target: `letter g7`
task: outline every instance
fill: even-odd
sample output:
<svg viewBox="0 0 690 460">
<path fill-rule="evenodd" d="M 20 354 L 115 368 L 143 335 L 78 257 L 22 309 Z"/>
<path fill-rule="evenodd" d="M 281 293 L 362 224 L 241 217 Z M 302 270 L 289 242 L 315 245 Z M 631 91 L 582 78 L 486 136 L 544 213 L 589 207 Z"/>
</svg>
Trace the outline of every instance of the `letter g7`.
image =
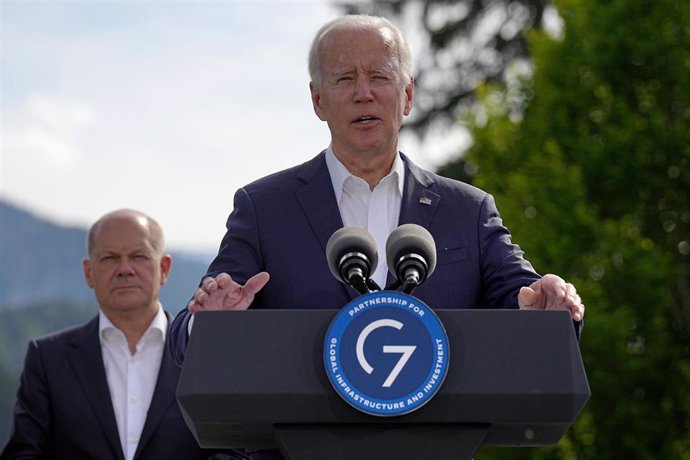
<svg viewBox="0 0 690 460">
<path fill-rule="evenodd" d="M 371 323 L 364 328 L 358 337 L 356 345 L 356 355 L 359 363 L 363 370 L 369 374 L 373 373 L 373 367 L 369 364 L 364 355 L 364 344 L 368 336 L 375 330 L 382 327 L 392 327 L 398 330 L 402 329 L 404 323 L 391 319 L 381 319 Z M 416 349 L 416 345 L 383 345 L 383 353 L 400 353 L 401 357 L 381 387 L 389 387 L 393 384 L 413 353 Z"/>
</svg>

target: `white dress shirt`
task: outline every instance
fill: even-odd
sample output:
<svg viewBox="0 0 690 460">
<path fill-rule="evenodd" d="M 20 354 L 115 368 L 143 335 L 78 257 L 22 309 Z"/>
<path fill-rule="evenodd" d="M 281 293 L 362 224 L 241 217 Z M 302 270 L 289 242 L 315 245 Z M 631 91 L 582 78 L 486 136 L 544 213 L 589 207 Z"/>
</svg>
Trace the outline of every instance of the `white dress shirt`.
<svg viewBox="0 0 690 460">
<path fill-rule="evenodd" d="M 396 155 L 390 172 L 371 191 L 367 182 L 362 179 L 351 174 L 343 164 L 336 157 L 330 145 L 325 156 L 334 191 L 344 226 L 353 226 L 365 229 L 373 236 L 376 243 L 378 254 L 378 264 L 372 278 L 381 288 L 385 288 L 385 284 L 388 270 L 385 252 L 387 237 L 398 226 L 404 181 L 404 167 L 400 154 Z"/>
<path fill-rule="evenodd" d="M 115 327 L 103 312 L 99 312 L 99 336 L 103 360 L 123 452 L 126 460 L 132 460 L 136 451 L 156 384 L 164 349 L 168 321 L 163 309 L 159 303 L 157 314 L 137 344 L 135 353 L 131 354 L 124 333 Z"/>
</svg>

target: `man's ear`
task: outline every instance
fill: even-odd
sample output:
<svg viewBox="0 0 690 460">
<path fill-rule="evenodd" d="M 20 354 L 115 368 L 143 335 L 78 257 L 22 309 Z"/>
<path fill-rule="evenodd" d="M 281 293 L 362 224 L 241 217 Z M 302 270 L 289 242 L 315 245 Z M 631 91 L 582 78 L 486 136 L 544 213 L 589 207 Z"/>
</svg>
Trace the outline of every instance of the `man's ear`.
<svg viewBox="0 0 690 460">
<path fill-rule="evenodd" d="M 414 88 L 414 77 L 410 76 L 409 80 L 405 87 L 405 97 L 406 97 L 403 115 L 408 116 L 411 111 L 413 106 Z"/>
<path fill-rule="evenodd" d="M 165 284 L 168 278 L 170 270 L 172 266 L 172 257 L 166 253 L 161 259 L 160 265 L 161 273 L 161 287 Z"/>
<path fill-rule="evenodd" d="M 323 109 L 321 105 L 321 100 L 320 91 L 312 81 L 309 85 L 310 90 L 312 103 L 315 114 L 321 119 L 319 120 L 326 121 L 325 115 Z"/>
<path fill-rule="evenodd" d="M 86 283 L 89 288 L 93 288 L 94 286 L 92 276 L 90 263 L 90 259 L 84 259 L 82 262 L 82 266 L 84 277 Z"/>
</svg>

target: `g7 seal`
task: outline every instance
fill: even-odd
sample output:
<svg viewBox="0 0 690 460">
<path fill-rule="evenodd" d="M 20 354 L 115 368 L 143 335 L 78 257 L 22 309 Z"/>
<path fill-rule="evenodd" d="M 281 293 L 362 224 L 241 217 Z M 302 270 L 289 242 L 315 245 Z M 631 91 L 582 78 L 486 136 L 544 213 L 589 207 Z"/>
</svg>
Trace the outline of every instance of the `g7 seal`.
<svg viewBox="0 0 690 460">
<path fill-rule="evenodd" d="M 331 322 L 324 341 L 324 364 L 328 378 L 335 390 L 348 404 L 365 413 L 377 416 L 395 416 L 412 412 L 424 405 L 438 392 L 447 374 L 450 350 L 447 334 L 437 315 L 430 308 L 417 298 L 397 291 L 378 291 L 358 297 L 341 309 Z"/>
</svg>

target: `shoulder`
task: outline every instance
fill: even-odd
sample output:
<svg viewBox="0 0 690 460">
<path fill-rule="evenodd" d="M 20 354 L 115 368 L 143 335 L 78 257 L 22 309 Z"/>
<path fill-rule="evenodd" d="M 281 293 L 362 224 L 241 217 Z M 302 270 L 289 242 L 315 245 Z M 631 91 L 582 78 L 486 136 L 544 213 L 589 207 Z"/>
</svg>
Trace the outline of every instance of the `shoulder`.
<svg viewBox="0 0 690 460">
<path fill-rule="evenodd" d="M 323 151 L 311 159 L 301 164 L 267 175 L 244 186 L 243 189 L 249 193 L 265 190 L 273 190 L 288 187 L 297 187 L 301 184 L 309 183 L 313 178 L 325 172 L 328 172 L 325 160 L 325 151 Z"/>
<path fill-rule="evenodd" d="M 90 335 L 97 338 L 98 332 L 98 315 L 87 322 L 82 324 L 73 326 L 35 338 L 30 343 L 39 348 L 50 350 L 65 346 L 66 344 L 87 339 Z"/>
<path fill-rule="evenodd" d="M 417 165 L 406 155 L 402 154 L 407 170 L 411 177 L 418 185 L 447 198 L 469 199 L 478 202 L 482 202 L 490 196 L 487 192 L 473 185 L 454 179 L 443 176 L 423 168 Z"/>
</svg>

